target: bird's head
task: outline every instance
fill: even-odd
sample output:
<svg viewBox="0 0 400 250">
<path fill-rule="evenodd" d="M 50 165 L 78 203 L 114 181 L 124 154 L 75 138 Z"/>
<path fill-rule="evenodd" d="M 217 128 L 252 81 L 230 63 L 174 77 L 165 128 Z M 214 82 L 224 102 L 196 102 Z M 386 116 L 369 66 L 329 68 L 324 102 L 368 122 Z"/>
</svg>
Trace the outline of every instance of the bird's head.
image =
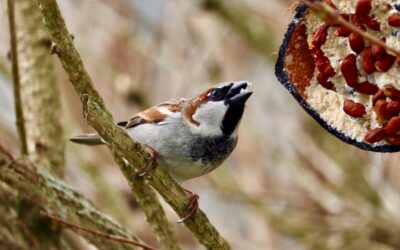
<svg viewBox="0 0 400 250">
<path fill-rule="evenodd" d="M 187 117 L 193 125 L 193 131 L 206 136 L 213 136 L 230 135 L 235 132 L 237 128 L 244 111 L 246 101 L 251 96 L 252 92 L 247 89 L 251 83 L 247 81 L 240 81 L 236 82 L 223 83 L 209 89 L 198 96 L 190 100 L 188 106 L 186 114 Z"/>
</svg>

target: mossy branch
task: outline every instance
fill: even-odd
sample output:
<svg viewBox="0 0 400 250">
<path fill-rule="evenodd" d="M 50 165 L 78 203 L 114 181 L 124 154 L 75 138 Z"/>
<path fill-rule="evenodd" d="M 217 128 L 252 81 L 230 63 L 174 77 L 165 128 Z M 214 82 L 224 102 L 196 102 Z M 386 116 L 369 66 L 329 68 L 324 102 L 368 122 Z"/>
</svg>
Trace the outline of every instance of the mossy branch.
<svg viewBox="0 0 400 250">
<path fill-rule="evenodd" d="M 55 48 L 53 51 L 59 55 L 62 64 L 69 76 L 71 82 L 76 83 L 74 85 L 75 89 L 79 95 L 90 95 L 100 106 L 104 108 L 103 100 L 97 92 L 93 89 L 91 80 L 86 71 L 79 55 L 72 43 L 72 38 L 69 34 L 65 26 L 63 19 L 55 1 L 42 4 L 39 0 L 39 7 L 51 7 L 51 10 L 46 11 L 42 8 L 41 8 L 44 13 L 46 13 L 44 20 L 47 27 L 57 27 L 57 29 L 49 29 Z M 150 225 L 154 231 L 163 249 L 168 249 L 175 250 L 180 249 L 178 242 L 171 225 L 168 222 L 162 207 L 152 189 L 143 185 L 144 181 L 137 182 L 139 183 L 130 182 L 130 186 L 135 193 L 136 198 L 144 211 L 147 219 Z M 154 216 L 154 209 L 158 210 L 157 216 Z"/>
<path fill-rule="evenodd" d="M 80 96 L 85 110 L 84 114 L 89 122 L 97 131 L 102 138 L 108 142 L 111 148 L 118 151 L 132 166 L 124 170 L 125 175 L 129 177 L 128 181 L 133 183 L 136 171 L 144 170 L 147 163 L 146 155 L 142 147 L 133 141 L 122 129 L 115 125 L 110 114 L 106 111 L 97 92 L 93 88 L 89 77 L 73 44 L 55 0 L 38 0 L 39 6 L 43 14 L 44 20 L 53 41 L 57 46 L 57 53 L 76 90 Z M 188 211 L 189 200 L 183 191 L 170 176 L 158 167 L 157 169 L 146 177 L 149 182 L 161 195 L 168 204 L 182 217 L 186 215 Z M 210 249 L 230 249 L 229 245 L 220 235 L 216 229 L 209 221 L 205 214 L 199 210 L 195 217 L 185 222 L 187 226 L 194 234 L 199 239 L 200 243 Z M 97 103 L 99 99 L 101 103 Z"/>
<path fill-rule="evenodd" d="M 129 239 L 138 240 L 135 236 L 114 220 L 109 216 L 104 214 L 97 210 L 89 200 L 82 195 L 71 188 L 57 177 L 53 175 L 44 167 L 39 165 L 35 165 L 25 159 L 15 160 L 0 146 L 0 180 L 17 190 L 23 198 L 28 199 L 38 206 L 49 213 L 56 214 L 68 221 L 76 221 L 80 224 L 109 234 L 116 235 Z M 82 233 L 83 236 L 100 249 L 113 249 L 117 250 L 134 249 L 138 249 L 130 245 L 124 244 L 99 237 L 89 233 Z M 40 213 L 36 217 L 41 218 Z"/>
</svg>

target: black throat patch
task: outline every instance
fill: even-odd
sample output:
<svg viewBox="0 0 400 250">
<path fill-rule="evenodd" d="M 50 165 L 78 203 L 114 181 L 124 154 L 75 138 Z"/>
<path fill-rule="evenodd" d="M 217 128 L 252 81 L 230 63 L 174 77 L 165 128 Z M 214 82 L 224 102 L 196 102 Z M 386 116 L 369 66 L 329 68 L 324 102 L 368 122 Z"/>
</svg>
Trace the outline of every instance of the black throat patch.
<svg viewBox="0 0 400 250">
<path fill-rule="evenodd" d="M 222 122 L 222 126 L 221 128 L 224 135 L 230 135 L 234 131 L 238 124 L 243 114 L 244 110 L 244 105 L 229 105 L 226 113 Z"/>
</svg>

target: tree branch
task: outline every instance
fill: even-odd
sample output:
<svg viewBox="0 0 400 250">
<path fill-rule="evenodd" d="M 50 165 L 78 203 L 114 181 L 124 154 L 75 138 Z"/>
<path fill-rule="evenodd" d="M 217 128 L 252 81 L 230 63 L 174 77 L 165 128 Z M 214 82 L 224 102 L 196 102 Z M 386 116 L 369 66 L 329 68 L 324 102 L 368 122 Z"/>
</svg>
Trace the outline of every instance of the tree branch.
<svg viewBox="0 0 400 250">
<path fill-rule="evenodd" d="M 90 80 L 76 50 L 73 45 L 63 19 L 56 3 L 54 0 L 38 0 L 39 6 L 42 12 L 45 24 L 49 30 L 52 40 L 58 47 L 58 55 L 66 71 L 69 75 L 71 82 L 80 96 L 85 110 L 84 114 L 89 122 L 97 131 L 102 138 L 108 142 L 112 149 L 118 150 L 131 165 L 126 171 L 129 183 L 134 181 L 132 177 L 139 171 L 144 169 L 147 162 L 144 151 L 140 145 L 132 141 L 125 131 L 115 125 L 111 116 L 104 108 L 102 102 L 97 105 L 97 100 L 101 98 L 93 88 Z M 157 169 L 146 177 L 149 182 L 161 195 L 168 204 L 182 217 L 186 215 L 188 211 L 189 200 L 183 191 L 170 176 L 158 167 Z M 209 221 L 205 214 L 200 209 L 195 217 L 185 222 L 187 226 L 194 234 L 199 239 L 200 243 L 210 249 L 230 249 L 229 245 L 220 235 L 216 229 Z"/>
<path fill-rule="evenodd" d="M 68 35 L 66 39 L 62 34 L 68 34 L 69 34 L 65 27 L 60 25 L 63 21 L 58 8 L 53 8 L 50 13 L 59 18 L 61 18 L 61 21 L 55 18 L 50 21 L 46 21 L 46 24 L 53 24 L 61 28 L 60 33 L 55 33 L 50 30 L 51 34 L 60 39 L 54 39 L 53 42 L 57 47 L 55 50 L 58 55 L 64 59 L 61 61 L 65 69 L 69 75 L 72 82 L 76 82 L 80 84 L 74 85 L 79 95 L 88 94 L 93 97 L 102 104 L 102 99 L 92 87 L 91 80 L 87 74 L 78 53 L 72 44 L 72 38 Z M 136 179 L 130 182 L 129 183 L 140 205 L 143 210 L 150 225 L 159 241 L 159 242 L 163 249 L 176 250 L 180 249 L 178 241 L 172 227 L 168 221 L 155 193 L 150 187 L 146 185 L 143 179 L 136 178 Z M 116 159 L 122 169 L 124 169 L 124 163 L 116 157 Z M 75 67 L 79 65 L 83 65 L 80 67 Z"/>
<path fill-rule="evenodd" d="M 71 188 L 61 180 L 54 176 L 44 166 L 36 166 L 25 159 L 13 160 L 7 152 L 0 146 L 0 180 L 6 183 L 11 187 L 17 190 L 25 199 L 29 199 L 44 210 L 48 212 L 64 218 L 69 221 L 77 221 L 79 224 L 88 226 L 99 231 L 129 239 L 138 240 L 135 236 L 114 220 L 109 216 L 102 213 L 95 208 L 91 202 L 82 195 Z M 118 250 L 137 249 L 131 245 L 123 244 L 95 236 L 89 233 L 82 233 L 83 236 L 100 249 L 109 249 Z M 38 213 L 36 217 L 41 217 Z"/>
<path fill-rule="evenodd" d="M 114 159 L 121 169 L 127 179 L 132 179 L 129 183 L 135 197 L 144 213 L 145 213 L 146 219 L 149 224 L 154 232 L 159 242 L 162 249 L 177 250 L 181 249 L 176 236 L 171 225 L 168 221 L 165 214 L 164 210 L 159 202 L 157 195 L 154 191 L 150 186 L 146 184 L 144 178 L 140 177 L 136 174 L 132 175 L 130 169 L 134 168 L 124 161 L 122 156 L 121 156 L 116 152 L 111 149 L 113 152 Z"/>
<path fill-rule="evenodd" d="M 129 183 L 134 192 L 135 196 L 144 212 L 149 223 L 160 243 L 163 249 L 173 250 L 177 250 L 181 249 L 176 236 L 170 224 L 167 219 L 164 211 L 158 200 L 157 196 L 151 188 L 145 184 L 144 179 L 137 178 Z M 66 60 L 63 64 L 65 69 L 68 73 L 74 72 L 73 76 L 70 74 L 70 81 L 76 81 L 82 83 L 75 86 L 78 93 L 87 94 L 98 96 L 95 100 L 101 102 L 101 98 L 91 87 L 91 80 L 87 75 L 84 67 L 80 67 L 81 71 L 77 73 L 76 66 L 70 67 L 72 65 L 80 65 L 83 64 L 76 50 L 71 45 L 70 50 L 62 50 L 59 48 L 64 48 L 66 44 L 72 41 L 71 37 L 69 35 L 67 39 L 60 39 L 55 42 L 54 43 L 56 47 L 55 51 Z M 124 167 L 124 162 L 120 160 L 116 159 L 122 170 Z M 52 12 L 57 14 L 58 16 L 59 12 Z M 90 86 L 86 86 L 89 82 Z"/>
<path fill-rule="evenodd" d="M 25 124 L 20 91 L 20 78 L 18 61 L 17 42 L 16 34 L 15 15 L 15 0 L 7 0 L 9 23 L 11 49 L 12 69 L 12 73 L 14 85 L 14 98 L 16 114 L 16 123 L 20 139 L 21 149 L 21 153 L 26 155 L 28 151 L 26 136 Z"/>
</svg>

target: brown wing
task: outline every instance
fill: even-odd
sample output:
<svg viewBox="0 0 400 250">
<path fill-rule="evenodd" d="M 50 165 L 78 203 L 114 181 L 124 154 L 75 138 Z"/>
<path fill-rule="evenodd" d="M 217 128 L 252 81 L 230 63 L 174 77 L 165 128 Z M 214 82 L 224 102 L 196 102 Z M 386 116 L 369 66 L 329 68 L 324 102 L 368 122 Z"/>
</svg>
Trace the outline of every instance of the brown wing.
<svg viewBox="0 0 400 250">
<path fill-rule="evenodd" d="M 162 103 L 154 107 L 168 107 L 168 109 L 172 112 L 180 112 L 182 108 L 183 104 L 184 103 L 188 100 L 184 98 L 180 98 L 178 99 L 173 99 Z"/>
<path fill-rule="evenodd" d="M 141 124 L 148 123 L 158 123 L 162 121 L 166 118 L 168 114 L 181 111 L 182 105 L 187 99 L 179 98 L 181 99 L 176 99 L 165 102 L 158 105 L 150 108 L 137 114 L 133 117 L 127 122 L 117 123 L 120 125 L 125 126 L 126 129 L 135 127 Z"/>
</svg>

